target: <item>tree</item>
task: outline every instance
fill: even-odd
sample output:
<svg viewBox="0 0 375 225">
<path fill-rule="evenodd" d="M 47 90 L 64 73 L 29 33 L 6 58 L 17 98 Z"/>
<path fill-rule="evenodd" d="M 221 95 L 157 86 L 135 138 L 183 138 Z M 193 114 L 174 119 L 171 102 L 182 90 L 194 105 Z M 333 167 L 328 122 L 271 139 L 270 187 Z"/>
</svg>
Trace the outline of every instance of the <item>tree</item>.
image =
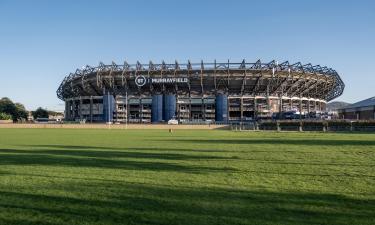
<svg viewBox="0 0 375 225">
<path fill-rule="evenodd" d="M 32 114 L 34 118 L 34 119 L 41 118 L 48 118 L 49 114 L 48 111 L 40 107 L 38 108 L 37 109 L 37 110 L 32 112 Z"/>
<path fill-rule="evenodd" d="M 14 103 L 8 98 L 4 97 L 5 98 L 0 99 L 0 112 L 7 114 L 12 116 L 13 121 L 17 121 L 18 117 L 17 109 Z"/>
<path fill-rule="evenodd" d="M 0 99 L 0 112 L 1 112 L 12 115 L 16 114 L 16 107 L 12 101 L 8 98 L 4 97 L 5 98 Z"/>
<path fill-rule="evenodd" d="M 10 115 L 11 115 L 13 121 L 16 121 L 20 119 L 27 119 L 28 113 L 23 104 L 19 103 L 13 103 L 9 98 L 5 97 L 0 99 L 0 112 Z"/>
<path fill-rule="evenodd" d="M 12 116 L 8 114 L 1 112 L 0 113 L 0 120 L 11 120 L 12 118 Z"/>
<path fill-rule="evenodd" d="M 26 120 L 28 116 L 28 111 L 26 109 L 23 104 L 19 103 L 15 103 L 17 115 L 18 119 L 24 119 Z"/>
</svg>

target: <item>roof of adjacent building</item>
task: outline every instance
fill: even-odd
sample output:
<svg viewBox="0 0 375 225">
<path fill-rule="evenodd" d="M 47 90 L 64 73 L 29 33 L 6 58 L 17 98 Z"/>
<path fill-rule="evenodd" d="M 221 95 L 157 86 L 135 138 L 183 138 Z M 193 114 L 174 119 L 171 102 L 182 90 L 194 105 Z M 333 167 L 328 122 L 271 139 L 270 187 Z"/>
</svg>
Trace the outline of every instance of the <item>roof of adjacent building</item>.
<svg viewBox="0 0 375 225">
<path fill-rule="evenodd" d="M 363 107 L 371 106 L 375 106 L 375 96 L 355 103 L 349 105 L 342 108 L 340 109 L 347 109 Z"/>
</svg>

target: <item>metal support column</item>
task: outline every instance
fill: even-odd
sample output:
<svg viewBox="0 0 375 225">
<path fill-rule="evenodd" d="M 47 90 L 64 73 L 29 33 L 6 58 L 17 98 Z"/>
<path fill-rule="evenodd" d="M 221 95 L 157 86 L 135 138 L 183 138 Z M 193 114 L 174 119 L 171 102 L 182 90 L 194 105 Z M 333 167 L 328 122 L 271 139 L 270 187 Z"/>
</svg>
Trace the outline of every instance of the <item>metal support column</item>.
<svg viewBox="0 0 375 225">
<path fill-rule="evenodd" d="M 206 114 L 205 116 L 206 112 L 206 107 L 204 99 L 204 97 L 202 97 L 202 111 L 201 109 L 202 113 L 202 120 L 205 121 L 206 121 L 206 116 L 205 118 Z"/>
<path fill-rule="evenodd" d="M 309 99 L 307 103 L 308 110 L 307 110 L 309 114 L 310 112 L 310 101 Z"/>
<path fill-rule="evenodd" d="M 83 119 L 82 108 L 83 102 L 82 97 L 80 97 L 79 102 L 79 116 L 81 122 Z"/>
<path fill-rule="evenodd" d="M 192 106 L 191 101 L 191 97 L 189 94 L 189 121 L 192 121 L 193 120 L 192 115 Z"/>
<path fill-rule="evenodd" d="M 293 110 L 293 100 L 294 99 L 290 98 L 290 103 L 289 101 L 290 105 L 290 110 Z"/>
<path fill-rule="evenodd" d="M 90 112 L 89 111 L 90 114 L 90 123 L 94 122 L 93 121 L 93 98 L 94 97 L 90 96 L 90 110 L 89 108 Z"/>
<path fill-rule="evenodd" d="M 71 105 L 70 100 L 66 100 L 65 103 L 65 120 L 70 120 L 71 118 L 70 119 L 71 115 Z"/>
<path fill-rule="evenodd" d="M 269 111 L 271 110 L 271 106 L 269 96 L 269 85 L 267 85 L 266 94 L 267 108 L 268 112 Z"/>
<path fill-rule="evenodd" d="M 242 123 L 243 119 L 243 96 L 241 96 L 240 99 L 240 120 Z"/>
<path fill-rule="evenodd" d="M 140 96 L 138 100 L 139 112 L 139 123 L 142 123 L 143 114 L 142 111 L 143 110 L 142 99 Z"/>
<path fill-rule="evenodd" d="M 254 117 L 255 121 L 257 118 L 258 110 L 257 101 L 254 95 Z"/>
<path fill-rule="evenodd" d="M 128 104 L 128 93 L 126 90 L 126 110 L 125 108 L 126 112 L 126 128 L 129 120 L 128 115 L 129 115 L 128 112 L 129 112 L 128 109 L 129 111 L 128 107 L 129 109 Z"/>
<path fill-rule="evenodd" d="M 72 120 L 75 121 L 76 117 L 76 102 L 73 98 L 72 103 Z"/>
</svg>

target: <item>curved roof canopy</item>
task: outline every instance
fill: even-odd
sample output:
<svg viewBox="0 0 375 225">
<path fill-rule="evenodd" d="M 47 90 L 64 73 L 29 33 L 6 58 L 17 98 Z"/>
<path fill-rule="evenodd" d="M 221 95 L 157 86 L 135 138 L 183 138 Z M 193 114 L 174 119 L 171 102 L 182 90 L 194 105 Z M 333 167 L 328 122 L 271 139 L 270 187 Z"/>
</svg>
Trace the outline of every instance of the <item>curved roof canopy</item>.
<svg viewBox="0 0 375 225">
<path fill-rule="evenodd" d="M 236 96 L 253 96 L 264 95 L 317 98 L 329 101 L 341 95 L 346 87 L 336 71 L 325 66 L 297 63 L 292 64 L 287 61 L 280 63 L 274 60 L 268 63 L 264 63 L 259 60 L 250 64 L 244 60 L 240 62 L 215 62 L 207 63 L 202 62 L 196 63 L 189 62 L 182 64 L 176 61 L 172 64 L 162 63 L 156 64 L 151 61 L 147 64 L 138 63 L 129 65 L 126 61 L 120 66 L 113 62 L 109 65 L 102 63 L 95 67 L 87 66 L 72 73 L 65 77 L 57 91 L 57 96 L 63 100 L 74 97 L 95 95 L 100 96 L 107 90 L 115 95 L 122 95 L 126 93 L 132 95 L 149 95 L 155 93 L 167 92 L 190 96 L 195 95 L 211 95 L 221 92 Z M 166 82 L 150 82 L 145 85 L 139 86 L 135 81 L 137 76 L 143 76 L 148 80 L 164 78 L 173 78 Z M 182 82 L 174 82 L 177 78 L 184 78 Z"/>
</svg>

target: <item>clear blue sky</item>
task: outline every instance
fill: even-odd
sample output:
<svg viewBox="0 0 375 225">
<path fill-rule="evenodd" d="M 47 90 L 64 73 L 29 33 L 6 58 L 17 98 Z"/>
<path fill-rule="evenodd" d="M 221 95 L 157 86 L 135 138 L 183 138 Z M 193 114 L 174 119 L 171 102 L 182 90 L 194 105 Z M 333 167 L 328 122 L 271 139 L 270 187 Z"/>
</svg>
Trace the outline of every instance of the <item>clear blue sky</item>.
<svg viewBox="0 0 375 225">
<path fill-rule="evenodd" d="M 176 58 L 179 62 L 206 60 L 204 61 L 223 60 L 239 61 L 244 58 L 248 61 L 262 60 L 267 62 L 272 60 L 308 63 L 324 65 L 331 67 L 338 71 L 346 84 L 345 94 L 337 100 L 353 102 L 375 95 L 375 1 L 333 1 L 275 1 L 202 1 L 166 1 L 162 0 L 118 1 L 62 1 L 36 0 L 30 1 L 0 0 L 0 95 L 25 104 L 28 109 L 34 109 L 39 106 L 54 110 L 63 109 L 62 102 L 57 99 L 55 92 L 63 78 L 70 72 L 87 64 L 96 65 L 101 61 L 109 64 L 112 60 L 120 64 L 126 59 L 129 63 L 167 60 L 172 63 Z"/>
</svg>

